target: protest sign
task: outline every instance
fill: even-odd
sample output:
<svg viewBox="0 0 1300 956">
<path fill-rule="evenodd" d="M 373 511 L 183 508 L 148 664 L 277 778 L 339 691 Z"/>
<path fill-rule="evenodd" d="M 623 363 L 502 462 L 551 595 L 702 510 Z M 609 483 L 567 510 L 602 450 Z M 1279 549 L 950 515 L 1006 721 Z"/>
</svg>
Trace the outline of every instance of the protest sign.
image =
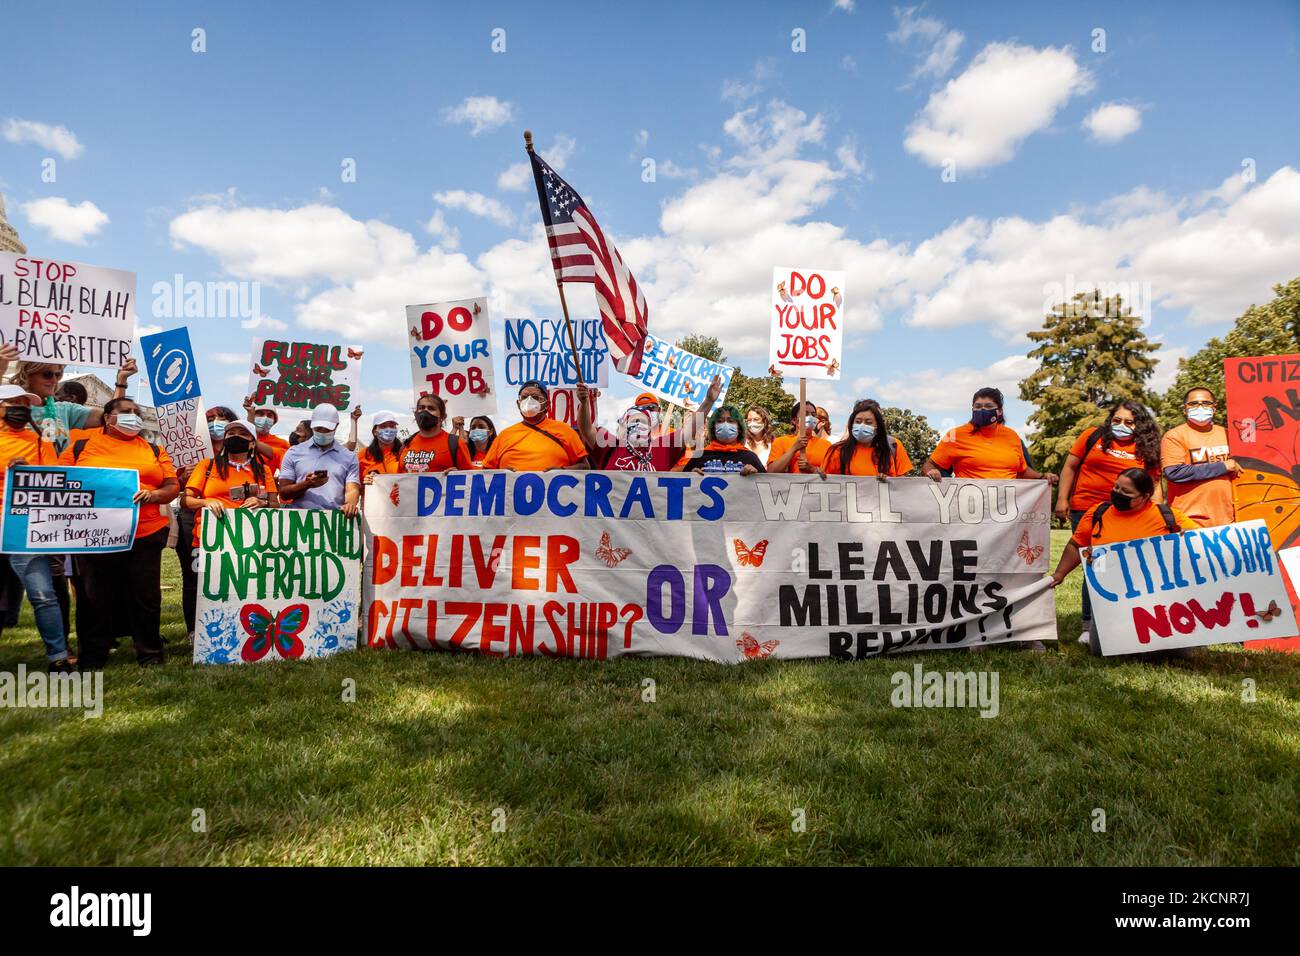
<svg viewBox="0 0 1300 956">
<path fill-rule="evenodd" d="M 1264 521 L 1256 520 L 1092 547 L 1092 562 L 1084 566 L 1101 650 L 1104 655 L 1128 654 L 1288 636 L 1296 632 L 1296 623 Z"/>
<path fill-rule="evenodd" d="M 373 647 L 473 649 L 489 655 L 603 658 L 625 655 L 673 655 L 736 663 L 763 657 L 860 659 L 893 652 L 1055 639 L 1055 610 L 1046 572 L 1050 489 L 1044 482 L 849 478 L 816 482 L 779 474 L 740 479 L 711 475 L 586 472 L 517 473 L 481 471 L 376 476 L 367 497 L 367 559 L 362 588 L 367 639 Z"/>
<path fill-rule="evenodd" d="M 474 415 L 495 415 L 497 410 L 496 379 L 492 367 L 492 341 L 489 336 L 487 299 L 481 297 L 451 302 L 432 302 L 427 305 L 408 305 L 406 309 L 407 343 L 411 351 L 411 379 L 415 386 L 415 401 L 422 395 L 440 395 L 450 406 L 449 414 L 464 415 L 467 420 Z"/>
<path fill-rule="evenodd" d="M 578 375 L 574 365 L 570 337 L 564 319 L 517 318 L 505 320 L 505 375 L 507 384 L 514 393 L 525 381 L 536 380 L 550 387 L 572 387 L 578 384 Z M 589 386 L 603 388 L 608 386 L 609 366 L 609 350 L 601 320 L 597 319 L 575 319 L 572 324 L 577 337 L 576 344 L 583 382 Z"/>
<path fill-rule="evenodd" d="M 1230 453 L 1243 470 L 1232 483 L 1236 516 L 1239 521 L 1261 519 L 1267 524 L 1274 548 L 1279 551 L 1300 544 L 1300 442 L 1300 354 L 1225 359 L 1224 366 Z M 1300 653 L 1300 637 L 1291 632 L 1289 639 L 1247 644 L 1252 649 L 1267 647 Z M 1290 604 L 1293 609 L 1300 605 L 1292 576 L 1287 584 Z"/>
<path fill-rule="evenodd" d="M 776 268 L 773 272 L 770 354 L 770 369 L 774 374 L 824 380 L 839 380 L 842 357 L 843 307 L 846 274 L 841 271 L 821 271 L 809 269 Z"/>
<path fill-rule="evenodd" d="M 193 662 L 223 664 L 326 656 L 356 647 L 361 549 L 360 522 L 335 510 L 295 509 L 231 509 L 219 518 L 203 513 Z"/>
<path fill-rule="evenodd" d="M 9 471 L 4 490 L 3 527 L 0 532 L 3 553 L 98 553 L 128 550 L 132 546 L 139 509 L 132 499 L 139 489 L 139 473 L 132 469 L 67 466 L 18 466 Z"/>
<path fill-rule="evenodd" d="M 0 345 L 16 345 L 21 359 L 67 365 L 79 365 L 118 369 L 130 355 L 136 324 L 135 303 L 136 273 L 79 263 L 36 258 L 0 252 Z"/>
<path fill-rule="evenodd" d="M 359 386 L 362 346 L 325 344 L 265 338 L 253 342 L 248 391 L 256 408 L 308 410 L 319 404 L 332 404 L 342 412 L 351 406 L 354 391 Z"/>
<path fill-rule="evenodd" d="M 577 418 L 579 408 L 576 389 L 554 388 L 549 391 L 550 403 L 550 416 L 576 429 L 578 422 Z M 593 423 L 595 420 L 598 401 L 595 395 L 589 395 L 589 404 Z"/>
<path fill-rule="evenodd" d="M 735 369 L 730 365 L 714 362 L 677 347 L 651 334 L 646 334 L 641 370 L 635 378 L 638 387 L 651 392 L 661 399 L 691 411 L 702 405 L 714 375 L 722 376 L 722 391 L 714 407 L 725 405 L 725 396 Z"/>
<path fill-rule="evenodd" d="M 193 353 L 187 328 L 182 327 L 140 337 L 140 341 L 154 405 L 160 408 L 168 404 L 196 399 L 201 395 Z"/>
<path fill-rule="evenodd" d="M 167 452 L 177 470 L 192 467 L 203 460 L 212 458 L 214 453 L 202 400 L 195 398 L 189 400 L 171 403 L 157 407 L 157 421 L 160 443 Z"/>
</svg>

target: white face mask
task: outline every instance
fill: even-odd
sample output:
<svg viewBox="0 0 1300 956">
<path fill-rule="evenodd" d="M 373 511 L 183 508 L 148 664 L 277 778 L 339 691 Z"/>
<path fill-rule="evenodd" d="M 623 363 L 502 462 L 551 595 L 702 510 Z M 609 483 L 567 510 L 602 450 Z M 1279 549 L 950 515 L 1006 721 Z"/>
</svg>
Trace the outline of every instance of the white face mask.
<svg viewBox="0 0 1300 956">
<path fill-rule="evenodd" d="M 1198 407 L 1189 410 L 1187 416 L 1190 421 L 1200 424 L 1208 423 L 1213 420 L 1214 413 L 1213 409 L 1202 407 Z"/>
<path fill-rule="evenodd" d="M 523 416 L 527 418 L 534 417 L 540 413 L 542 407 L 540 402 L 532 396 L 519 401 L 518 406 Z"/>
<path fill-rule="evenodd" d="M 750 433 L 756 435 L 761 434 L 764 429 L 764 424 L 760 421 L 750 421 L 747 426 Z"/>
<path fill-rule="evenodd" d="M 130 413 L 117 413 L 115 417 L 114 426 L 118 430 L 128 434 L 134 435 L 139 433 L 143 427 L 143 420 L 137 415 Z"/>
</svg>

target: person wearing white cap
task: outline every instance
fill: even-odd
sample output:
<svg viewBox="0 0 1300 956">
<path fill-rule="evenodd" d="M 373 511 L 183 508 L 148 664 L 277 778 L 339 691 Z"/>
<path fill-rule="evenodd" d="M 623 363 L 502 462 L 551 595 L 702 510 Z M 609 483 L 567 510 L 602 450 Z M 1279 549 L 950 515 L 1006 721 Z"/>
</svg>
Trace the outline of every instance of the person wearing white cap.
<svg viewBox="0 0 1300 956">
<path fill-rule="evenodd" d="M 52 673 L 70 672 L 72 668 L 67 645 L 67 638 L 53 582 L 53 558 L 46 554 L 13 554 L 0 556 L 0 560 L 6 560 L 21 582 L 33 608 L 37 629 L 44 644 L 48 666 Z M 45 441 L 32 420 L 32 408 L 42 404 L 42 398 L 16 385 L 5 385 L 0 387 L 0 496 L 10 468 L 19 465 L 50 465 L 57 462 L 57 454 L 52 443 Z"/>
<path fill-rule="evenodd" d="M 364 486 L 372 483 L 374 474 L 392 474 L 401 472 L 401 455 L 403 444 L 398 432 L 396 413 L 388 410 L 382 410 L 375 413 L 372 420 L 372 442 L 358 454 L 361 479 Z"/>
<path fill-rule="evenodd" d="M 359 462 L 357 456 L 336 441 L 339 418 L 338 408 L 324 402 L 313 409 L 310 424 L 312 435 L 311 441 L 298 443 L 287 450 L 281 463 L 279 490 L 281 501 L 289 507 L 305 509 L 340 509 L 349 517 L 355 516 L 358 510 L 361 491 Z"/>
<path fill-rule="evenodd" d="M 192 533 L 192 550 L 196 573 L 199 559 L 203 511 L 219 516 L 228 508 L 254 509 L 274 506 L 277 487 L 273 474 L 274 462 L 262 453 L 253 425 L 239 420 L 227 423 L 221 447 L 214 459 L 206 460 L 195 467 L 186 486 L 183 502 L 186 508 L 197 513 Z"/>
</svg>

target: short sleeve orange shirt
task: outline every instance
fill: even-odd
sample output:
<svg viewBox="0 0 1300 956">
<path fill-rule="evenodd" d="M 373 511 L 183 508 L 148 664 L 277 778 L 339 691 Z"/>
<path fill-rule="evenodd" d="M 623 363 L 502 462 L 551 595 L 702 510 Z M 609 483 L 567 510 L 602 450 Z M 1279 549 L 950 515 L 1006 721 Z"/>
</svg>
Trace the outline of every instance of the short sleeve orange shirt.
<svg viewBox="0 0 1300 956">
<path fill-rule="evenodd" d="M 852 455 L 849 465 L 849 474 L 855 476 L 877 476 L 879 472 L 875 459 L 873 448 L 868 444 L 859 442 Z M 888 478 L 909 474 L 912 468 L 912 463 L 906 449 L 901 442 L 893 442 Z M 839 444 L 831 446 L 825 457 L 823 467 L 827 474 L 841 474 L 841 450 Z"/>
<path fill-rule="evenodd" d="M 1135 540 L 1167 534 L 1168 530 L 1158 505 L 1150 502 L 1141 510 L 1125 512 L 1113 507 L 1107 509 L 1103 517 L 1101 529 L 1094 528 L 1094 515 L 1099 505 L 1092 506 L 1081 519 L 1072 537 L 1073 542 L 1081 547 Z M 1177 508 L 1171 508 L 1177 526 L 1183 530 L 1195 529 L 1198 525 Z"/>
<path fill-rule="evenodd" d="M 156 490 L 167 480 L 177 478 L 175 467 L 166 450 L 157 445 L 157 456 L 147 440 L 138 436 L 128 439 L 120 439 L 101 430 L 87 438 L 79 456 L 73 457 L 78 441 L 71 441 L 58 459 L 59 464 L 93 467 L 131 469 L 138 471 L 140 490 Z M 135 538 L 145 537 L 168 526 L 170 519 L 171 504 L 140 504 Z"/>
<path fill-rule="evenodd" d="M 1136 467 L 1146 470 L 1158 484 L 1160 478 L 1159 462 L 1148 462 L 1135 455 L 1136 442 L 1112 440 L 1109 450 L 1104 448 L 1102 439 L 1097 439 L 1084 456 L 1087 443 L 1099 429 L 1090 428 L 1083 431 L 1070 449 L 1070 454 L 1080 459 L 1076 478 L 1069 505 L 1072 510 L 1086 510 L 1103 501 L 1108 500 L 1116 479 L 1125 470 Z"/>
<path fill-rule="evenodd" d="M 232 466 L 228 469 L 226 478 L 222 479 L 214 461 L 209 458 L 195 467 L 184 490 L 195 497 L 219 500 L 229 507 L 237 507 L 242 504 L 231 496 L 231 489 L 243 484 L 250 484 L 255 481 L 251 468 L 241 469 Z M 265 467 L 263 485 L 268 493 L 275 492 L 277 487 L 268 462 L 264 462 Z M 204 509 L 198 509 L 194 526 L 193 544 L 197 547 L 201 539 L 201 524 L 204 519 Z"/>
<path fill-rule="evenodd" d="M 940 469 L 952 469 L 954 477 L 969 479 L 1018 479 L 1028 468 L 1020 436 L 1013 430 L 1001 424 L 985 427 L 977 431 L 972 423 L 966 423 L 948 432 L 941 440 L 929 457 Z"/>
<path fill-rule="evenodd" d="M 364 481 L 369 474 L 393 474 L 402 472 L 400 460 L 393 452 L 391 447 L 385 448 L 381 447 L 383 462 L 377 462 L 372 458 L 368 448 L 359 450 L 357 454 L 360 471 L 360 478 Z"/>
<path fill-rule="evenodd" d="M 402 449 L 398 471 L 406 473 L 441 472 L 454 468 L 467 469 L 472 467 L 467 448 L 468 440 L 459 439 L 455 461 L 453 463 L 450 446 L 449 435 L 446 431 L 440 431 L 433 436 L 428 438 L 416 433 Z"/>
<path fill-rule="evenodd" d="M 576 431 L 568 425 L 551 418 L 545 418 L 534 428 L 523 422 L 510 426 L 499 433 L 482 462 L 483 469 L 507 468 L 517 471 L 544 471 L 550 468 L 567 468 L 587 457 L 587 451 Z M 547 434 L 538 433 L 539 428 Z"/>
<path fill-rule="evenodd" d="M 54 447 L 50 442 L 42 440 L 40 434 L 32 428 L 26 427 L 16 429 L 0 421 L 0 495 L 2 495 L 9 462 L 20 458 L 30 465 L 49 465 L 57 463 L 58 455 Z"/>
<path fill-rule="evenodd" d="M 264 435 L 259 435 L 257 440 L 267 445 L 271 448 L 273 456 L 271 464 L 273 472 L 278 472 L 285 453 L 290 446 L 289 442 L 284 438 L 268 433 Z"/>
<path fill-rule="evenodd" d="M 805 455 L 813 469 L 822 466 L 831 447 L 830 443 L 826 439 L 816 436 L 810 436 L 805 451 Z M 770 471 L 773 463 L 788 452 L 797 439 L 797 435 L 791 434 L 774 438 L 768 455 L 767 464 Z M 797 455 L 792 457 L 786 470 L 790 473 L 800 473 Z"/>
</svg>

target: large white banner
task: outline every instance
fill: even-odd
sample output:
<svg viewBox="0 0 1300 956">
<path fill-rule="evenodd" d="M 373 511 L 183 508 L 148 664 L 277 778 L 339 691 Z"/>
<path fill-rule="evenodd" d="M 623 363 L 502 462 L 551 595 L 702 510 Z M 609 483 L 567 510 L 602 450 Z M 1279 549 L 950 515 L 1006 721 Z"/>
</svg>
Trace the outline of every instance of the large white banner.
<svg viewBox="0 0 1300 956">
<path fill-rule="evenodd" d="M 0 252 L 0 344 L 16 346 L 23 360 L 118 369 L 130 355 L 136 324 L 135 297 L 136 273 L 68 261 L 45 259 Z"/>
<path fill-rule="evenodd" d="M 1093 547 L 1091 562 L 1085 569 L 1099 641 L 1103 655 L 1138 653 L 1294 635 L 1297 625 L 1265 521 L 1257 520 Z"/>
<path fill-rule="evenodd" d="M 491 655 L 603 658 L 625 655 L 674 655 L 733 663 L 768 657 L 857 659 L 906 650 L 929 650 L 1056 638 L 1055 609 L 1048 581 L 1049 489 L 1044 481 L 933 481 L 919 478 L 814 480 L 776 475 L 747 478 L 668 474 L 479 471 L 424 475 L 377 475 L 366 500 L 367 553 L 363 589 L 364 626 L 371 646 L 470 649 Z"/>
</svg>

